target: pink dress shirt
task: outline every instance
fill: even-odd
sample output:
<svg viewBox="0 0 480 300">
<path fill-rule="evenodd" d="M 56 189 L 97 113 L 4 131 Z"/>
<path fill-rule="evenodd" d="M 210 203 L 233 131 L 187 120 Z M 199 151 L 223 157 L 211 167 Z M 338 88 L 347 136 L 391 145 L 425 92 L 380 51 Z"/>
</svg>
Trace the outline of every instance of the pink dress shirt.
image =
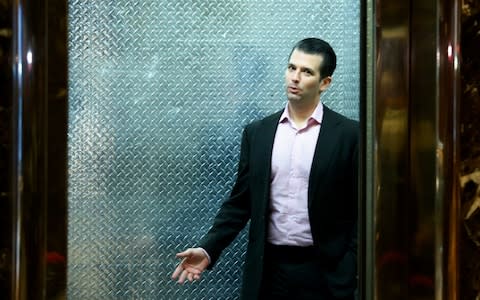
<svg viewBox="0 0 480 300">
<path fill-rule="evenodd" d="M 323 106 L 320 101 L 315 110 L 309 118 L 305 126 L 298 128 L 289 116 L 288 105 L 280 118 L 276 133 L 273 147 L 271 167 L 270 202 L 270 215 L 267 241 L 276 245 L 311 246 L 313 243 L 308 212 L 308 192 L 310 172 L 317 141 L 323 116 Z"/>
</svg>

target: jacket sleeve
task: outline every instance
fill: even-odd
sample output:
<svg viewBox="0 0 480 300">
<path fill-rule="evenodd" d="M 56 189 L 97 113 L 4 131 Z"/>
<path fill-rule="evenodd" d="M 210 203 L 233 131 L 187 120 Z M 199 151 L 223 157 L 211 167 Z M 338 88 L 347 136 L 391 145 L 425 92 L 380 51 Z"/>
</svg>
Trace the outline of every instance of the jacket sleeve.
<svg viewBox="0 0 480 300">
<path fill-rule="evenodd" d="M 238 167 L 237 178 L 229 197 L 222 204 L 214 220 L 212 227 L 199 243 L 199 247 L 201 247 L 210 255 L 210 264 L 208 268 L 212 268 L 225 248 L 233 241 L 240 231 L 244 228 L 250 217 L 249 164 L 249 148 L 248 127 L 243 130 L 241 149 Z"/>
</svg>

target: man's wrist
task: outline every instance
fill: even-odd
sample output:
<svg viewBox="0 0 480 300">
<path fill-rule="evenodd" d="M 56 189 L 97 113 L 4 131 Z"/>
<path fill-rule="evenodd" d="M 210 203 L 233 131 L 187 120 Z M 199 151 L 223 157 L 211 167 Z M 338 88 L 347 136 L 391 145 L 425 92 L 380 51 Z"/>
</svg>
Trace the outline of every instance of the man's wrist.
<svg viewBox="0 0 480 300">
<path fill-rule="evenodd" d="M 200 249 L 202 252 L 203 250 L 203 252 L 207 258 L 209 263 L 211 263 L 211 259 L 209 254 L 208 253 L 204 248 L 200 247 L 197 248 Z"/>
</svg>

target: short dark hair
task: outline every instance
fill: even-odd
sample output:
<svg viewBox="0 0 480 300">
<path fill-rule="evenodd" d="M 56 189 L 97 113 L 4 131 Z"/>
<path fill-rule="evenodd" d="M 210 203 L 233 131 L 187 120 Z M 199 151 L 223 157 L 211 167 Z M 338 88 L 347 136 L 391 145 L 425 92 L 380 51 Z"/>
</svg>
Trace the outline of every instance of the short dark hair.
<svg viewBox="0 0 480 300">
<path fill-rule="evenodd" d="M 318 38 L 305 38 L 295 44 L 290 54 L 291 55 L 295 49 L 297 49 L 305 53 L 310 54 L 320 55 L 323 57 L 323 61 L 320 67 L 320 71 L 321 79 L 332 75 L 336 67 L 336 55 L 333 49 L 330 44 L 323 40 Z"/>
</svg>

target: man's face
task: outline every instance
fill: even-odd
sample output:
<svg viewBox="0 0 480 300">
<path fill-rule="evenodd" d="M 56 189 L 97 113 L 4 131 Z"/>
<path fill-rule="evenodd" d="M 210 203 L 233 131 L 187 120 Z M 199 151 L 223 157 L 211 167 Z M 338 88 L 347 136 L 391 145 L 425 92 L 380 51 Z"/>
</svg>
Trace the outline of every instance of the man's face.
<svg viewBox="0 0 480 300">
<path fill-rule="evenodd" d="M 319 55 L 305 53 L 298 49 L 294 49 L 290 57 L 285 75 L 286 89 L 288 101 L 318 103 L 320 93 L 325 90 L 329 85 L 332 77 L 326 77 L 321 80 L 320 67 L 323 61 L 323 56 Z"/>
</svg>

